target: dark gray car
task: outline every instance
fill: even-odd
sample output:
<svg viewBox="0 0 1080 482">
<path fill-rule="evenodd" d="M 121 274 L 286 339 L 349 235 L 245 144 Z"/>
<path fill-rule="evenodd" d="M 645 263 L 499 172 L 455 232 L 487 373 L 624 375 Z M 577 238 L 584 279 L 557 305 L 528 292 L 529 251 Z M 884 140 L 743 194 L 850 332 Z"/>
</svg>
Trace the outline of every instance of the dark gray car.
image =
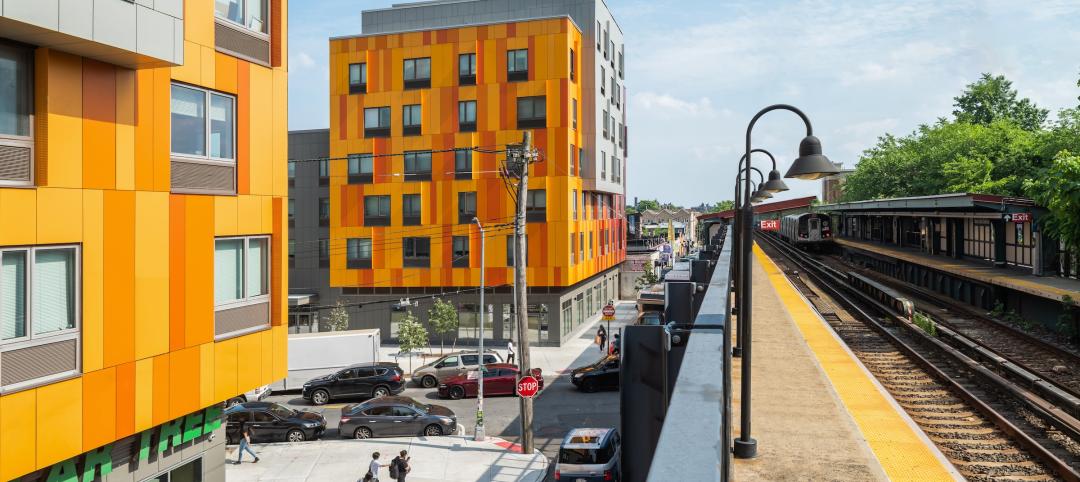
<svg viewBox="0 0 1080 482">
<path fill-rule="evenodd" d="M 363 403 L 348 405 L 342 408 L 339 430 L 342 437 L 359 439 L 377 437 L 410 437 L 419 435 L 430 436 L 437 436 L 457 433 L 457 416 L 447 407 L 421 403 L 410 397 L 393 396 L 373 399 Z"/>
</svg>

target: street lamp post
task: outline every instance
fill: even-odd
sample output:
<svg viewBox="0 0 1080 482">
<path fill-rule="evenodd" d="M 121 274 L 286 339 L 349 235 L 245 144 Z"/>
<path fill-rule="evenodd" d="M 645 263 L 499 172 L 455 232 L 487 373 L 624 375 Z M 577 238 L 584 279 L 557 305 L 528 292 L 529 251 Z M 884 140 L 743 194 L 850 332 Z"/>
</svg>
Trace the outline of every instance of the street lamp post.
<svg viewBox="0 0 1080 482">
<path fill-rule="evenodd" d="M 757 443 L 751 436 L 751 391 L 752 317 L 752 277 L 750 272 L 753 238 L 751 198 L 751 181 L 748 174 L 743 186 L 745 203 L 741 206 L 743 217 L 740 226 L 740 232 L 736 233 L 740 237 L 739 278 L 741 304 L 739 311 L 741 334 L 743 345 L 741 384 L 741 399 L 740 436 L 734 443 L 734 455 L 738 458 L 751 458 L 757 455 Z M 792 164 L 785 176 L 789 178 L 810 179 L 818 179 L 838 172 L 838 168 L 822 154 L 820 140 L 813 136 L 812 126 L 807 116 L 796 107 L 784 104 L 776 104 L 767 107 L 758 112 L 748 124 L 745 137 L 745 156 L 748 166 L 752 148 L 752 130 L 756 123 L 764 114 L 776 110 L 787 110 L 799 116 L 805 124 L 807 134 L 800 143 L 799 156 Z"/>
<path fill-rule="evenodd" d="M 480 307 L 479 346 L 478 389 L 476 424 L 474 434 L 474 441 L 485 441 L 485 432 L 483 414 L 484 380 L 484 338 L 485 320 L 487 313 L 486 306 L 484 302 L 485 242 L 485 232 L 480 220 L 474 216 L 474 221 L 478 227 L 480 235 L 480 294 L 479 301 Z"/>
</svg>

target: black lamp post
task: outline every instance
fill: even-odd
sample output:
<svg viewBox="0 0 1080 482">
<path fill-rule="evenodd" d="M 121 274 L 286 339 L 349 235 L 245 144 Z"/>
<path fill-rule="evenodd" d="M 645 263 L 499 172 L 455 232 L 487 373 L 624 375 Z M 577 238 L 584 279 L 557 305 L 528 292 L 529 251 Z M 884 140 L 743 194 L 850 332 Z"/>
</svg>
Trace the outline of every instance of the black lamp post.
<svg viewBox="0 0 1080 482">
<path fill-rule="evenodd" d="M 740 255 L 738 260 L 739 284 L 741 291 L 739 298 L 740 336 L 743 341 L 741 388 L 741 419 L 740 436 L 734 443 L 734 455 L 738 458 L 751 458 L 757 455 L 757 443 L 751 436 L 751 399 L 752 291 L 751 260 L 753 239 L 752 210 L 748 201 L 742 206 L 742 218 L 739 231 L 735 234 L 740 237 Z M 818 179 L 838 172 L 838 168 L 823 155 L 820 142 L 813 134 L 812 126 L 807 116 L 798 108 L 784 104 L 776 104 L 763 109 L 754 116 L 748 125 L 745 138 L 745 156 L 748 160 L 752 151 L 751 133 L 756 122 L 765 114 L 774 110 L 788 110 L 799 116 L 804 122 L 806 129 L 806 135 L 800 143 L 799 156 L 792 164 L 785 176 L 789 178 L 810 179 Z M 751 196 L 750 178 L 747 174 L 744 186 L 744 199 L 749 200 Z"/>
</svg>

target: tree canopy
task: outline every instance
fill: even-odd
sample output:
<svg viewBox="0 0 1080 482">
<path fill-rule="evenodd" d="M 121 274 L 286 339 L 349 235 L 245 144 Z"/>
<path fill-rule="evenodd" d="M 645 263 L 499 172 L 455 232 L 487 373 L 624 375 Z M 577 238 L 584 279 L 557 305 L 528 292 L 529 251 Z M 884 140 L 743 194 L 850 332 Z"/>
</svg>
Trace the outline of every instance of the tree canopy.
<svg viewBox="0 0 1080 482">
<path fill-rule="evenodd" d="M 975 124 L 988 125 L 998 120 L 1007 120 L 1026 130 L 1032 131 L 1040 129 L 1048 117 L 1048 110 L 1039 108 L 1029 98 L 1017 99 L 1017 91 L 1012 88 L 1012 82 L 1001 75 L 993 76 L 988 73 L 983 73 L 979 81 L 969 84 L 961 95 L 954 98 L 955 102 L 953 113 L 957 121 Z"/>
</svg>

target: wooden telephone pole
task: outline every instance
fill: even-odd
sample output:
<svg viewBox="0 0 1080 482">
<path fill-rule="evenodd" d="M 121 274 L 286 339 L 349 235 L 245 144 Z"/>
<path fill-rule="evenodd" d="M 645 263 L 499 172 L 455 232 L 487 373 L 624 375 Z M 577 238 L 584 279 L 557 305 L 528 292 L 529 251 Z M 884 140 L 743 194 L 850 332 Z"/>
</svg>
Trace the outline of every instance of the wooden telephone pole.
<svg viewBox="0 0 1080 482">
<path fill-rule="evenodd" d="M 528 166 L 538 160 L 537 150 L 532 146 L 532 132 L 525 130 L 522 143 L 508 145 L 504 171 L 507 176 L 517 180 L 516 199 L 516 212 L 514 228 L 515 241 L 514 265 L 515 311 L 517 326 L 519 372 L 522 377 L 531 374 L 531 367 L 528 331 L 528 311 L 526 281 L 526 261 L 527 257 L 526 234 L 526 213 L 528 190 Z M 533 399 L 526 397 L 519 397 L 523 454 L 530 454 L 534 451 L 533 430 Z"/>
</svg>

